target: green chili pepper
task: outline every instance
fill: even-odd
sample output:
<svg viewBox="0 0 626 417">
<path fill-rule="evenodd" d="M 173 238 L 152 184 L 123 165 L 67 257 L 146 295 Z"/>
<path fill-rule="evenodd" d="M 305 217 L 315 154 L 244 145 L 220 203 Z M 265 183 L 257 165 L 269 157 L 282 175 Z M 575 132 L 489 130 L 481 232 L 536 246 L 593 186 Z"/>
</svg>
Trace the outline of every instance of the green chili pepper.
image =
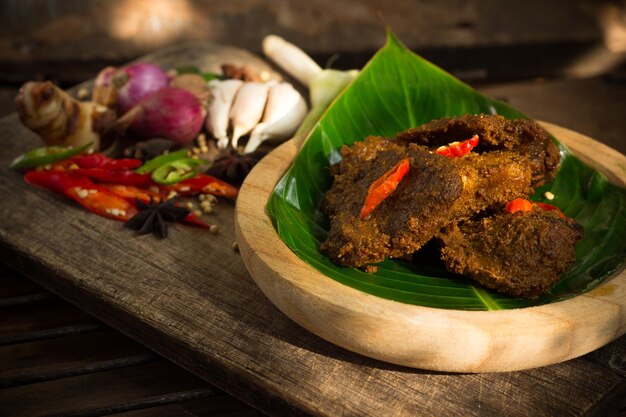
<svg viewBox="0 0 626 417">
<path fill-rule="evenodd" d="M 78 147 L 71 147 L 53 146 L 37 148 L 27 152 L 14 159 L 10 166 L 13 169 L 30 169 L 64 160 L 81 153 L 88 149 L 93 143 L 89 143 Z"/>
<path fill-rule="evenodd" d="M 215 79 L 222 80 L 228 79 L 223 75 L 209 72 L 204 72 L 200 74 L 203 78 L 207 82 Z"/>
<path fill-rule="evenodd" d="M 152 172 L 156 169 L 164 165 L 180 159 L 186 159 L 188 156 L 188 151 L 184 149 L 179 151 L 168 153 L 154 158 L 147 161 L 141 166 L 134 170 L 139 174 L 144 174 Z"/>
<path fill-rule="evenodd" d="M 152 180 L 160 184 L 169 185 L 191 178 L 198 174 L 196 167 L 202 164 L 202 162 L 196 159 L 188 158 L 175 160 L 160 166 L 152 172 Z"/>
</svg>

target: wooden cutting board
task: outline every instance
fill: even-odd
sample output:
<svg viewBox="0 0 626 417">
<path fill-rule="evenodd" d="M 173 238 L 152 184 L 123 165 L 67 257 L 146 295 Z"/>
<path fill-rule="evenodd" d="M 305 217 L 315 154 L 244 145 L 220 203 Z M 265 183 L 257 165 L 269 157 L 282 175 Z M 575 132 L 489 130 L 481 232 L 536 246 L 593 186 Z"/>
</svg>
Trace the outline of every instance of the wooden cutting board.
<svg viewBox="0 0 626 417">
<path fill-rule="evenodd" d="M 261 292 L 248 273 L 239 254 L 230 249 L 234 240 L 234 204 L 222 201 L 213 220 L 221 229 L 218 235 L 183 225 L 175 225 L 166 241 L 149 236 L 137 236 L 117 222 L 97 217 L 66 200 L 27 185 L 19 174 L 8 169 L 8 165 L 15 156 L 40 145 L 39 139 L 21 126 L 16 115 L 0 120 L 0 259 L 79 307 L 224 390 L 271 415 L 370 416 L 458 415 L 471 416 L 581 415 L 602 408 L 606 401 L 619 393 L 626 376 L 621 367 L 626 350 L 625 338 L 583 357 L 555 365 L 521 372 L 482 374 L 448 374 L 415 370 L 367 358 L 333 345 L 305 330 L 281 313 Z M 149 57 L 164 66 L 211 63 L 215 48 L 195 43 Z M 0 321 L 6 317 L 0 308 Z"/>
<path fill-rule="evenodd" d="M 290 318 L 317 335 L 347 349 L 374 358 L 401 365 L 438 371 L 469 372 L 498 372 L 524 369 L 548 365 L 580 356 L 608 343 L 626 332 L 626 270 L 621 271 L 591 291 L 564 301 L 530 308 L 494 311 L 467 311 L 430 308 L 396 302 L 367 294 L 333 280 L 299 258 L 282 242 L 268 216 L 265 207 L 274 187 L 290 165 L 299 147 L 293 140 L 278 148 L 258 164 L 248 177 L 241 190 L 237 205 L 236 230 L 244 262 L 256 282 L 270 300 Z M 622 186 L 626 186 L 626 157 L 594 140 L 567 129 L 544 123 L 546 128 L 577 155 L 603 173 L 613 182 Z"/>
</svg>

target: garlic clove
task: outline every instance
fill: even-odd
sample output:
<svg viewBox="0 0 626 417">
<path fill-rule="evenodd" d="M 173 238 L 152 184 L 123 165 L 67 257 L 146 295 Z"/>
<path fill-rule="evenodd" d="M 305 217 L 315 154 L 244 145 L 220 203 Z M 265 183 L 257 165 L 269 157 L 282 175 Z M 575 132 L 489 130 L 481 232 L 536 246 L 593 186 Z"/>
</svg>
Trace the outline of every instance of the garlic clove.
<svg viewBox="0 0 626 417">
<path fill-rule="evenodd" d="M 244 83 L 240 80 L 229 79 L 231 80 L 211 80 L 208 84 L 210 95 L 208 102 L 207 116 L 205 127 L 217 140 L 218 148 L 223 149 L 227 147 L 229 141 L 227 133 L 229 122 L 230 111 L 235 97 L 238 91 Z"/>
<path fill-rule="evenodd" d="M 262 122 L 257 125 L 252 132 L 243 153 L 249 153 L 255 151 L 258 146 L 264 141 L 274 141 L 287 139 L 294 133 L 306 115 L 308 107 L 304 99 L 296 89 L 290 83 L 280 83 L 270 88 L 267 102 Z"/>
<path fill-rule="evenodd" d="M 230 111 L 230 118 L 233 129 L 231 143 L 233 148 L 236 149 L 240 137 L 250 132 L 260 121 L 263 115 L 271 83 L 246 82 L 238 91 L 236 95 Z"/>
</svg>

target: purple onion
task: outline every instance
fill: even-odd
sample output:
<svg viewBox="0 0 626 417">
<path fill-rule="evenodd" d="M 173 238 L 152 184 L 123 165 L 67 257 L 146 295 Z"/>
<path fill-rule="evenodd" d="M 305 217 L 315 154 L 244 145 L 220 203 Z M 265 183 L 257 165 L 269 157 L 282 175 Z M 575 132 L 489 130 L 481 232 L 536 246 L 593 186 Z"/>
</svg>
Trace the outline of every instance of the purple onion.
<svg viewBox="0 0 626 417">
<path fill-rule="evenodd" d="M 193 94 L 180 88 L 172 87 L 165 87 L 150 95 L 139 102 L 131 111 L 137 115 L 129 127 L 137 135 L 145 139 L 159 137 L 168 139 L 179 144 L 185 144 L 191 142 L 199 133 L 203 125 L 205 111 Z"/>
<path fill-rule="evenodd" d="M 148 63 L 136 63 L 120 69 L 113 78 L 113 82 L 117 85 L 117 103 L 120 114 L 124 114 L 131 108 L 137 104 L 146 97 L 168 85 L 168 79 L 165 73 L 159 66 Z"/>
</svg>

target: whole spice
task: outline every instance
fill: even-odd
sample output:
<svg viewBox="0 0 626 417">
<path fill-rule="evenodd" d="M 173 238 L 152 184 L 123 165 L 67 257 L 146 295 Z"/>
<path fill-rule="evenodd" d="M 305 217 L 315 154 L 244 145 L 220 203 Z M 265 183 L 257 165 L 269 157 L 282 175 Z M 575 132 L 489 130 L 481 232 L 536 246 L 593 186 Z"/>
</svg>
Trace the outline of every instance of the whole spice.
<svg viewBox="0 0 626 417">
<path fill-rule="evenodd" d="M 156 201 L 151 198 L 149 202 L 145 203 L 139 200 L 137 202 L 140 212 L 126 222 L 125 226 L 134 230 L 141 234 L 153 233 L 157 236 L 164 238 L 168 235 L 167 222 L 183 221 L 190 213 L 188 209 L 176 205 L 174 200 Z"/>
<path fill-rule="evenodd" d="M 28 82 L 23 85 L 15 100 L 17 110 L 20 120 L 25 126 L 41 136 L 44 143 L 48 146 L 58 145 L 63 146 L 80 146 L 91 143 L 94 149 L 99 149 L 101 140 L 110 130 L 116 118 L 115 113 L 107 108 L 94 102 L 80 102 L 49 82 Z"/>
<path fill-rule="evenodd" d="M 261 152 L 255 152 L 242 154 L 232 149 L 226 149 L 220 153 L 211 166 L 206 172 L 210 175 L 214 176 L 235 185 L 240 185 L 254 166 L 265 154 Z"/>
<path fill-rule="evenodd" d="M 144 162 L 170 151 L 175 145 L 172 141 L 166 139 L 157 138 L 135 143 L 133 146 L 126 147 L 123 152 L 124 156 L 139 159 Z"/>
<path fill-rule="evenodd" d="M 398 162 L 398 163 L 370 185 L 365 201 L 358 218 L 363 219 L 390 195 L 397 187 L 400 182 L 409 172 L 410 162 L 409 158 L 406 158 Z"/>
<path fill-rule="evenodd" d="M 223 73 L 226 78 L 230 79 L 234 79 L 241 80 L 247 82 L 260 82 L 264 81 L 260 75 L 256 71 L 251 68 L 247 66 L 242 66 L 240 67 L 233 64 L 226 63 L 228 64 L 222 64 L 221 67 Z"/>
</svg>

